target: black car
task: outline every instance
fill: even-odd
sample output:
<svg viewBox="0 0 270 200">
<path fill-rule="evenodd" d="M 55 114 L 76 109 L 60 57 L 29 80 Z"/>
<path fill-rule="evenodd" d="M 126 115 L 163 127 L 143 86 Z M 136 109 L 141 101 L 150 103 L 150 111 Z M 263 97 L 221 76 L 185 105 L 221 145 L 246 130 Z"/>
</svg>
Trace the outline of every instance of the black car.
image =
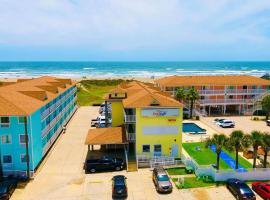
<svg viewBox="0 0 270 200">
<path fill-rule="evenodd" d="M 253 192 L 248 185 L 244 182 L 240 180 L 236 179 L 228 179 L 226 185 L 226 186 L 235 197 L 239 200 L 256 200 L 255 194 Z"/>
<path fill-rule="evenodd" d="M 128 196 L 128 191 L 126 181 L 126 177 L 122 175 L 117 175 L 112 178 L 112 198 L 115 199 L 126 199 Z"/>
<path fill-rule="evenodd" d="M 104 156 L 98 159 L 87 159 L 85 163 L 85 172 L 87 173 L 89 172 L 94 173 L 97 171 L 107 171 L 114 170 L 118 171 L 124 169 L 125 164 L 123 160 L 124 159 L 119 158 L 115 158 L 107 156 Z"/>
<path fill-rule="evenodd" d="M 270 120 L 267 120 L 266 123 L 267 126 L 270 126 Z"/>
<path fill-rule="evenodd" d="M 5 180 L 1 182 L 0 183 L 0 200 L 9 200 L 10 198 L 17 186 L 17 181 L 15 180 Z"/>
</svg>

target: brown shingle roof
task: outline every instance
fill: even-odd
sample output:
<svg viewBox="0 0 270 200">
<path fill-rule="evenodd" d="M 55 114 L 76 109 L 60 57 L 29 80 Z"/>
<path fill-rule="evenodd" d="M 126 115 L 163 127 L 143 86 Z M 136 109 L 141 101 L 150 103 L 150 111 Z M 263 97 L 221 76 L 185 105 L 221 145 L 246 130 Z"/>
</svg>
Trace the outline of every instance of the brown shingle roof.
<svg viewBox="0 0 270 200">
<path fill-rule="evenodd" d="M 152 85 L 142 83 L 137 81 L 133 81 L 126 84 L 122 85 L 119 85 L 120 89 L 124 85 L 124 90 L 127 94 L 127 98 L 123 100 L 123 106 L 127 108 L 138 108 L 155 106 L 166 107 L 182 107 L 182 104 L 172 98 L 167 94 L 163 92 L 160 91 L 160 89 L 156 88 Z"/>
<path fill-rule="evenodd" d="M 113 127 L 109 128 L 103 128 L 89 129 L 88 134 L 85 141 L 85 144 L 89 145 L 112 144 L 122 144 L 126 143 L 125 135 L 122 127 Z"/>
<path fill-rule="evenodd" d="M 48 103 L 49 102 L 54 99 L 59 95 L 71 87 L 76 83 L 72 81 L 72 84 L 66 84 L 67 81 L 61 82 L 57 79 L 53 77 L 45 76 L 43 77 L 37 78 L 25 81 L 19 82 L 13 84 L 0 87 L 0 116 L 12 116 L 25 115 L 29 115 Z M 60 93 L 55 93 L 55 88 L 57 88 Z M 66 88 L 60 87 L 64 85 L 66 86 Z"/>
<path fill-rule="evenodd" d="M 227 85 L 240 85 L 238 86 L 247 85 L 270 85 L 270 81 L 257 77 L 245 75 L 230 75 L 232 76 L 227 75 L 221 76 L 214 75 L 212 76 L 172 76 L 163 78 L 156 80 L 156 84 L 157 83 L 163 86 L 173 87 L 173 86 L 177 87 L 178 86 L 196 86 L 217 85 L 222 85 L 220 86 Z"/>
</svg>

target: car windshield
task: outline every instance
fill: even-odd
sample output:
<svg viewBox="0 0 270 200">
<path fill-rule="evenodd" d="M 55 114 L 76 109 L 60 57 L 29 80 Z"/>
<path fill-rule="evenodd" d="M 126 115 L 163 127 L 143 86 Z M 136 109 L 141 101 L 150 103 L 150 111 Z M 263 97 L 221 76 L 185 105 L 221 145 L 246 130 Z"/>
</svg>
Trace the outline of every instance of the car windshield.
<svg viewBox="0 0 270 200">
<path fill-rule="evenodd" d="M 252 192 L 250 188 L 245 185 L 240 185 L 240 190 L 241 194 L 252 194 Z"/>
<path fill-rule="evenodd" d="M 169 179 L 167 175 L 158 175 L 157 179 L 158 177 L 158 181 L 169 181 Z"/>
<path fill-rule="evenodd" d="M 124 178 L 120 177 L 116 177 L 114 180 L 114 185 L 117 186 L 124 186 L 125 185 L 124 182 Z"/>
</svg>

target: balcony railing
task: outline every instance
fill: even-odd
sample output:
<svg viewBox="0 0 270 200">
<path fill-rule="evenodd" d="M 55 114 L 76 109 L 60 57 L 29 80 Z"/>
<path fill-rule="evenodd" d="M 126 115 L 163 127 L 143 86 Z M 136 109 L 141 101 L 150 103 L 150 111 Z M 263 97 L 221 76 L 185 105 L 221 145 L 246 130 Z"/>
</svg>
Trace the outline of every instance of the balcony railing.
<svg viewBox="0 0 270 200">
<path fill-rule="evenodd" d="M 128 139 L 127 137 L 128 141 L 135 141 L 136 139 L 136 133 L 128 133 L 130 132 L 127 133 Z"/>
<path fill-rule="evenodd" d="M 127 123 L 132 122 L 132 123 L 136 122 L 136 115 L 125 115 L 125 122 Z"/>
<path fill-rule="evenodd" d="M 246 104 L 253 103 L 252 99 L 207 99 L 203 100 L 200 100 L 199 102 L 201 105 L 206 104 Z"/>
<path fill-rule="evenodd" d="M 258 94 L 262 94 L 268 91 L 267 89 L 225 89 L 223 90 L 198 90 L 199 94 L 202 95 L 223 95 L 227 94 L 225 95 L 235 94 L 250 95 L 255 94 L 253 95 Z"/>
<path fill-rule="evenodd" d="M 41 113 L 41 119 L 44 120 L 48 115 L 56 110 L 61 104 L 65 102 L 67 98 L 68 98 L 75 93 L 77 89 L 75 88 L 72 90 L 60 99 L 54 104 Z"/>
<path fill-rule="evenodd" d="M 74 102 L 75 102 L 76 98 L 74 99 L 66 105 L 66 107 L 59 113 L 58 114 L 45 128 L 45 129 L 42 130 L 42 138 L 48 134 L 48 133 L 51 129 L 52 128 L 54 127 L 57 122 L 70 107 Z"/>
</svg>

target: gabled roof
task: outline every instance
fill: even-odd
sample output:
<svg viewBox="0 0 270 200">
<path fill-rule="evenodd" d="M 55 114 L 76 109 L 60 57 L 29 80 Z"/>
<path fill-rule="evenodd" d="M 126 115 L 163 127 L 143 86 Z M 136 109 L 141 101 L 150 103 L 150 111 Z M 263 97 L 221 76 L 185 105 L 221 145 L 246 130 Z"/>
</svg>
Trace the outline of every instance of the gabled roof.
<svg viewBox="0 0 270 200">
<path fill-rule="evenodd" d="M 71 87 L 76 83 L 65 79 L 61 79 L 53 77 L 45 76 L 39 78 L 29 79 L 25 79 L 16 83 L 9 85 L 7 85 L 0 87 L 0 116 L 18 116 L 29 115 L 48 103 L 54 99 L 59 95 Z"/>
<path fill-rule="evenodd" d="M 146 84 L 141 82 L 135 81 L 119 85 L 117 90 L 120 91 L 125 91 L 127 94 L 127 98 L 126 98 L 122 100 L 124 108 L 133 108 L 152 107 L 182 107 L 182 104 L 170 97 L 170 95 L 161 91 L 152 84 Z"/>
<path fill-rule="evenodd" d="M 196 86 L 217 85 L 222 86 L 225 85 L 240 85 L 238 86 L 247 85 L 270 85 L 270 81 L 258 77 L 246 75 L 223 75 L 225 76 L 219 75 L 214 75 L 210 76 L 171 76 L 159 79 L 155 81 L 157 83 L 162 86 L 172 87 L 183 86 Z"/>
</svg>

